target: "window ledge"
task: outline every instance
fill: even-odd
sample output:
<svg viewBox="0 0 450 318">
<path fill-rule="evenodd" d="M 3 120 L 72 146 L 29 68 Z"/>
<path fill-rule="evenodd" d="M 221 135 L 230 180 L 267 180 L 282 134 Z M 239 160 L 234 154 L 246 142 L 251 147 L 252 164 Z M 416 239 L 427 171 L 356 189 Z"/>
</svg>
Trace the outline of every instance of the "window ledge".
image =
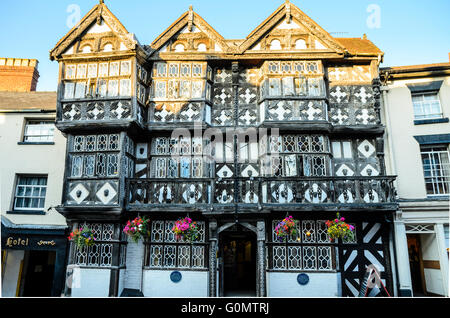
<svg viewBox="0 0 450 318">
<path fill-rule="evenodd" d="M 7 214 L 24 215 L 46 215 L 46 212 L 42 210 L 16 210 L 12 211 L 8 211 L 6 212 Z"/>
<path fill-rule="evenodd" d="M 426 200 L 431 201 L 448 201 L 450 199 L 450 195 L 448 194 L 444 194 L 442 195 L 427 195 L 427 196 Z"/>
<path fill-rule="evenodd" d="M 55 142 L 18 142 L 18 145 L 55 145 Z"/>
<path fill-rule="evenodd" d="M 439 118 L 435 119 L 430 119 L 418 120 L 414 120 L 414 125 L 434 124 L 439 123 L 447 123 L 449 122 L 449 118 Z"/>
</svg>

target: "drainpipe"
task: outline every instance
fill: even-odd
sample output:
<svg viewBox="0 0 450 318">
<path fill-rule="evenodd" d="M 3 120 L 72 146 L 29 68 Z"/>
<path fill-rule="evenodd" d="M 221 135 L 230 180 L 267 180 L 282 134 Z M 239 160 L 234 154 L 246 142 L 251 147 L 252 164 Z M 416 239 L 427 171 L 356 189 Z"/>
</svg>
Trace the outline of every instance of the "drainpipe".
<svg viewBox="0 0 450 318">
<path fill-rule="evenodd" d="M 397 175 L 397 170 L 394 158 L 395 156 L 395 151 L 393 146 L 393 142 L 391 137 L 392 131 L 392 127 L 389 113 L 389 109 L 387 99 L 387 93 L 389 92 L 389 88 L 385 85 L 381 87 L 381 88 L 383 95 L 382 102 L 383 106 L 382 108 L 386 126 L 387 130 L 386 137 L 388 141 L 389 152 L 390 154 L 389 158 L 391 174 L 393 175 Z M 397 181 L 398 180 L 394 181 L 395 187 L 397 187 Z"/>
</svg>

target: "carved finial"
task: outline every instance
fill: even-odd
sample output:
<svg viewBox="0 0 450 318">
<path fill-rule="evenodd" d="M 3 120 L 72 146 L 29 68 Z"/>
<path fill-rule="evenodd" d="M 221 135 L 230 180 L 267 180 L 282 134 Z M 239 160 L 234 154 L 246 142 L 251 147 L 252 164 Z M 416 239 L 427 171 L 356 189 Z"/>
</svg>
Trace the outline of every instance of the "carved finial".
<svg viewBox="0 0 450 318">
<path fill-rule="evenodd" d="M 367 40 L 367 34 L 364 33 L 363 35 L 363 39 L 366 40 Z"/>
<path fill-rule="evenodd" d="M 103 6 L 101 6 L 97 17 L 96 22 L 99 26 L 100 25 L 102 20 L 102 16 Z M 100 4 L 103 4 L 103 0 L 100 0 Z"/>
<path fill-rule="evenodd" d="M 291 4 L 289 0 L 286 0 L 285 7 L 286 5 L 286 15 L 287 23 L 289 24 L 291 21 Z"/>
<path fill-rule="evenodd" d="M 193 17 L 194 19 L 193 10 L 193 6 L 191 5 L 190 4 L 189 9 L 188 24 L 188 28 L 189 32 L 192 32 L 193 24 Z"/>
<path fill-rule="evenodd" d="M 104 0 L 99 0 L 99 4 L 104 4 Z"/>
</svg>

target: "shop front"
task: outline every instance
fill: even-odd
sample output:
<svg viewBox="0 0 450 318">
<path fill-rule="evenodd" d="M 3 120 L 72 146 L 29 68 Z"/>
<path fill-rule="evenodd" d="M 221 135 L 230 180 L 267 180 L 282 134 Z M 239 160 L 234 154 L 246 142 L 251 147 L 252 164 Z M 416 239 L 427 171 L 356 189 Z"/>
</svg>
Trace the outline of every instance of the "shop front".
<svg viewBox="0 0 450 318">
<path fill-rule="evenodd" d="M 65 228 L 60 227 L 44 227 L 20 226 L 14 225 L 14 227 L 5 225 L 2 219 L 1 234 L 2 268 L 2 297 L 60 297 L 64 286 L 64 278 L 67 240 Z"/>
</svg>

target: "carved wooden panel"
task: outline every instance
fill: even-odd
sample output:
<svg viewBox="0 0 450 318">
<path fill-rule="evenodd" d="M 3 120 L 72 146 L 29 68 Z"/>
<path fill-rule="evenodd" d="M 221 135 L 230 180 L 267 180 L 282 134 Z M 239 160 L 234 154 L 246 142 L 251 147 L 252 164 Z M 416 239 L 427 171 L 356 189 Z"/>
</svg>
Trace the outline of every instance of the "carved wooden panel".
<svg viewBox="0 0 450 318">
<path fill-rule="evenodd" d="M 162 103 L 150 103 L 150 122 L 168 123 L 179 122 L 198 122 L 203 120 L 204 116 L 205 108 L 210 106 L 202 102 L 183 102 L 179 103 L 166 102 Z"/>
<path fill-rule="evenodd" d="M 372 125 L 377 124 L 377 116 L 375 108 L 375 95 L 372 86 L 366 85 L 347 86 L 339 85 L 330 87 L 330 120 L 335 125 Z"/>
<path fill-rule="evenodd" d="M 111 180 L 107 181 L 103 180 L 91 180 L 87 181 L 74 181 L 68 183 L 68 188 L 65 205 L 93 206 L 110 205 L 116 205 L 118 202 L 118 182 Z"/>
<path fill-rule="evenodd" d="M 213 93 L 212 100 L 213 98 L 212 117 L 212 124 L 218 126 L 230 126 L 234 124 L 234 101 L 233 96 L 232 77 L 232 73 L 231 68 L 216 68 L 214 71 L 214 84 Z"/>
<path fill-rule="evenodd" d="M 130 100 L 125 100 L 115 101 L 112 100 L 108 101 L 84 102 L 68 102 L 62 104 L 62 121 L 92 121 L 113 120 L 130 119 L 133 117 L 132 110 L 132 106 Z"/>
</svg>

